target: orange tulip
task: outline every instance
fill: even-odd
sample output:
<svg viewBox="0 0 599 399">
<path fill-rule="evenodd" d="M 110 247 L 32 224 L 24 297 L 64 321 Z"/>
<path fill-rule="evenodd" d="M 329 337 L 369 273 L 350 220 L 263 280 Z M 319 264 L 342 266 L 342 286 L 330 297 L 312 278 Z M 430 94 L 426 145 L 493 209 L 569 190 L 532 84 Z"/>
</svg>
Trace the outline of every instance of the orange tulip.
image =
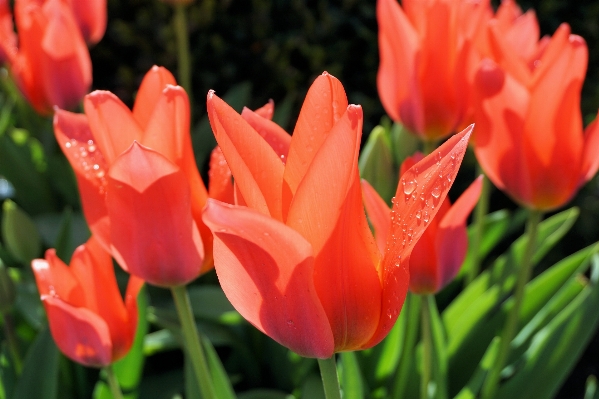
<svg viewBox="0 0 599 399">
<path fill-rule="evenodd" d="M 583 131 L 580 103 L 580 95 L 588 60 L 587 46 L 582 38 L 571 34 L 568 24 L 562 24 L 551 39 L 535 47 L 532 58 L 519 55 L 508 42 L 509 37 L 500 33 L 496 24 L 491 26 L 490 40 L 495 52 L 493 59 L 484 59 L 474 81 L 479 104 L 476 117 L 478 129 L 475 139 L 475 152 L 477 159 L 492 182 L 523 206 L 539 210 L 551 210 L 564 205 L 575 194 L 579 187 L 593 176 L 599 167 L 599 126 L 595 121 Z"/>
<path fill-rule="evenodd" d="M 31 0 L 15 0 L 15 19 L 18 32 L 18 49 L 16 44 L 16 36 L 13 30 L 7 0 L 0 0 L 0 12 L 2 20 L 0 31 L 0 46 L 9 63 L 17 85 L 36 111 L 41 114 L 50 114 L 54 106 L 65 108 L 75 107 L 88 91 L 92 80 L 92 69 L 90 57 L 84 40 L 70 6 L 62 0 L 35 1 Z"/>
<path fill-rule="evenodd" d="M 479 176 L 452 206 L 448 197 L 442 202 L 436 217 L 430 221 L 429 213 L 417 212 L 416 217 L 430 222 L 424 233 L 415 246 L 411 254 L 409 263 L 410 275 L 410 291 L 419 294 L 433 294 L 445 287 L 458 273 L 467 253 L 468 243 L 466 222 L 480 195 L 482 186 L 482 180 Z M 375 233 L 376 241 L 381 251 L 385 248 L 388 237 L 390 226 L 389 216 L 391 211 L 385 202 L 367 181 L 363 180 L 362 184 L 365 206 Z M 406 159 L 402 165 L 401 175 L 407 170 L 422 159 L 423 155 L 419 153 Z"/>
<path fill-rule="evenodd" d="M 91 230 L 125 270 L 154 285 L 171 286 L 186 284 L 212 267 L 211 234 L 201 220 L 201 212 L 207 198 L 206 190 L 197 170 L 191 144 L 189 128 L 189 102 L 185 91 L 176 84 L 173 75 L 164 68 L 153 67 L 146 75 L 140 86 L 132 113 L 112 92 L 96 91 L 86 96 L 84 102 L 85 116 L 57 109 L 54 120 L 54 127 L 57 140 L 76 173 L 85 216 Z"/>
<path fill-rule="evenodd" d="M 348 104 L 343 85 L 335 78 L 325 72 L 314 83 L 309 90 L 290 142 L 287 154 L 283 159 L 270 143 L 271 137 L 265 138 L 238 114 L 211 91 L 208 95 L 207 107 L 212 129 L 234 177 L 237 188 L 247 207 L 231 205 L 209 199 L 204 212 L 204 221 L 214 233 L 215 268 L 225 294 L 238 311 L 255 326 L 281 344 L 304 356 L 328 358 L 335 352 L 368 348 L 381 341 L 394 324 L 407 292 L 409 275 L 407 263 L 412 248 L 427 224 L 414 216 L 418 210 L 429 212 L 432 220 L 455 177 L 466 147 L 470 129 L 452 138 L 433 155 L 422 160 L 404 176 L 394 205 L 389 243 L 383 254 L 377 248 L 364 213 L 357 162 L 362 128 L 362 110 L 360 106 Z M 438 198 L 431 194 L 437 186 L 441 187 Z M 428 200 L 420 201 L 421 194 Z"/>
<path fill-rule="evenodd" d="M 62 0 L 71 7 L 72 10 L 81 32 L 85 40 L 89 44 L 96 44 L 101 40 L 105 32 L 107 23 L 107 7 L 106 0 L 87 0 L 83 1 L 79 0 Z"/>
<path fill-rule="evenodd" d="M 124 302 L 121 296 L 115 276 L 111 257 L 101 246 L 93 236 L 87 243 L 76 248 L 68 268 L 57 256 L 54 249 L 46 250 L 45 259 L 32 260 L 32 266 L 40 295 L 48 316 L 51 333 L 60 350 L 71 359 L 86 366 L 101 367 L 106 366 L 126 355 L 133 342 L 137 325 L 137 295 L 143 284 L 141 279 L 130 276 Z"/>
<path fill-rule="evenodd" d="M 469 104 L 467 86 L 469 66 L 475 60 L 472 55 L 475 40 L 491 12 L 488 0 L 479 2 L 439 0 L 404 0 L 401 7 L 395 0 L 377 0 L 377 17 L 379 28 L 380 65 L 377 77 L 377 83 L 380 99 L 388 115 L 395 121 L 400 122 L 424 140 L 437 140 L 454 132 L 463 123 Z"/>
<path fill-rule="evenodd" d="M 267 104 L 253 112 L 245 106 L 241 114 L 244 119 L 260 134 L 280 157 L 285 164 L 291 138 L 289 134 L 272 120 L 274 112 L 274 103 L 271 99 Z M 227 164 L 223 153 L 218 145 L 211 153 L 209 173 L 209 197 L 226 203 L 242 205 L 243 201 L 238 191 L 235 193 L 235 187 L 233 183 L 231 171 Z"/>
</svg>

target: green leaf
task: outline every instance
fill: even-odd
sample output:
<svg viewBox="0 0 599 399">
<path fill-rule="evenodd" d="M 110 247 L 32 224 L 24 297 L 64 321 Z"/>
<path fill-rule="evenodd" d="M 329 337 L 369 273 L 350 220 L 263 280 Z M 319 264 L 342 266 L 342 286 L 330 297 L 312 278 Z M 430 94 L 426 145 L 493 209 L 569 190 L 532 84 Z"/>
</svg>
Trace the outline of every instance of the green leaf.
<svg viewBox="0 0 599 399">
<path fill-rule="evenodd" d="M 180 347 L 180 343 L 179 342 L 171 330 L 167 329 L 163 329 L 148 334 L 145 336 L 143 348 L 144 353 L 147 357 L 157 353 L 169 350 Z"/>
<path fill-rule="evenodd" d="M 195 285 L 189 286 L 188 291 L 194 314 L 196 318 L 204 319 L 227 324 L 236 324 L 242 321 L 243 319 L 230 303 L 219 286 L 211 285 Z"/>
<path fill-rule="evenodd" d="M 411 133 L 400 123 L 395 123 L 391 126 L 390 133 L 391 142 L 394 158 L 395 165 L 400 165 L 407 157 L 412 155 L 419 149 L 420 141 L 417 136 Z"/>
<path fill-rule="evenodd" d="M 502 325 L 507 311 L 512 305 L 512 300 L 501 304 L 511 292 L 515 282 L 516 269 L 520 262 L 526 241 L 526 237 L 520 237 L 505 254 L 498 258 L 491 268 L 482 273 L 450 304 L 443 314 L 443 321 L 446 329 L 448 341 L 449 373 L 450 394 L 458 391 L 469 380 L 485 350 Z M 527 323 L 547 300 L 555 293 L 576 270 L 588 255 L 593 251 L 588 247 L 578 258 L 567 265 L 561 263 L 561 267 L 570 270 L 561 274 L 551 286 L 529 283 L 523 309 L 528 309 L 528 313 L 522 312 L 520 321 L 521 325 Z M 551 217 L 540 224 L 537 244 L 532 262 L 537 263 L 563 236 L 573 224 L 578 214 L 578 210 L 573 208 Z M 535 288 L 531 292 L 531 286 Z"/>
<path fill-rule="evenodd" d="M 524 354 L 522 361 L 515 363 L 516 371 L 513 377 L 501 384 L 497 393 L 497 399 L 516 399 L 523 398 L 548 399 L 553 397 L 593 335 L 599 323 L 599 313 L 597 309 L 599 305 L 599 257 L 595 257 L 592 263 L 591 278 L 587 287 L 565 308 L 549 323 L 535 335 L 528 349 Z"/>
<path fill-rule="evenodd" d="M 476 399 L 478 393 L 482 387 L 485 378 L 488 372 L 491 368 L 498 354 L 500 339 L 499 337 L 495 337 L 491 342 L 476 370 L 473 374 L 472 377 L 468 383 L 453 399 Z"/>
<path fill-rule="evenodd" d="M 368 181 L 384 200 L 389 204 L 395 193 L 398 181 L 398 166 L 394 163 L 390 139 L 388 134 L 382 126 L 376 126 L 372 131 L 361 153 L 359 160 L 359 168 L 361 177 Z"/>
<path fill-rule="evenodd" d="M 499 244 L 509 230 L 511 225 L 511 213 L 506 210 L 500 210 L 486 215 L 483 221 L 483 228 L 484 234 L 480 243 L 479 255 L 482 259 Z M 467 254 L 458 276 L 464 275 L 471 268 L 473 261 L 473 250 L 472 246 L 469 246 Z M 476 233 L 476 225 L 471 225 L 468 229 L 468 240 L 470 243 L 474 242 L 474 236 Z"/>
<path fill-rule="evenodd" d="M 12 361 L 9 348 L 5 339 L 0 344 L 0 399 L 7 399 L 11 398 L 10 394 L 13 392 L 17 379 L 15 372 L 15 367 Z"/>
<path fill-rule="evenodd" d="M 220 399 L 235 399 L 236 397 L 228 375 L 214 348 L 208 339 L 203 338 L 202 342 L 206 355 L 208 364 L 214 385 L 216 396 Z"/>
<path fill-rule="evenodd" d="M 447 363 L 448 361 L 446 349 L 446 339 L 444 329 L 435 301 L 434 296 L 428 295 L 422 300 L 426 300 L 430 303 L 428 307 L 429 311 L 433 346 L 432 351 L 432 373 L 431 377 L 435 387 L 433 398 L 438 399 L 447 399 Z"/>
<path fill-rule="evenodd" d="M 341 366 L 341 378 L 340 383 L 344 399 L 364 399 L 364 390 L 360 368 L 357 359 L 355 352 L 344 352 L 340 354 Z"/>
<path fill-rule="evenodd" d="M 285 393 L 280 391 L 265 389 L 257 389 L 241 393 L 238 395 L 238 399 L 296 399 L 293 395 Z"/>
<path fill-rule="evenodd" d="M 27 265 L 41 253 L 41 242 L 39 234 L 35 225 L 26 213 L 22 210 L 11 200 L 5 200 L 3 204 L 2 227 L 2 238 L 5 245 L 12 255 L 18 260 Z"/>
<path fill-rule="evenodd" d="M 135 399 L 138 397 L 137 390 L 141 380 L 145 358 L 144 353 L 144 339 L 149 327 L 146 316 L 146 310 L 148 302 L 148 296 L 145 289 L 142 289 L 138 295 L 137 303 L 138 309 L 138 323 L 135 338 L 130 351 L 126 356 L 113 364 L 113 369 L 122 391 L 124 395 L 124 399 Z M 93 398 L 96 399 L 111 399 L 112 395 L 106 381 L 98 381 L 95 388 Z"/>
<path fill-rule="evenodd" d="M 20 399 L 54 399 L 58 398 L 58 389 L 59 352 L 54 342 L 48 328 L 40 332 L 29 349 L 26 356 L 23 370 L 12 397 Z"/>
<path fill-rule="evenodd" d="M 415 357 L 415 350 L 418 337 L 421 300 L 420 296 L 408 292 L 403 308 L 397 322 L 404 324 L 405 328 L 404 339 L 402 343 L 399 364 L 395 371 L 394 377 L 390 379 L 389 384 L 393 397 L 398 398 L 418 397 L 419 393 L 419 377 L 416 370 Z"/>
<path fill-rule="evenodd" d="M 23 139 L 21 134 L 0 134 L 0 175 L 4 176 L 15 187 L 15 200 L 30 213 L 39 213 L 53 211 L 55 202 L 45 174 L 39 171 L 32 158 L 32 154 L 29 145 L 29 141 Z"/>
<path fill-rule="evenodd" d="M 599 392 L 597 389 L 597 379 L 594 375 L 590 375 L 587 379 L 584 399 L 599 399 Z"/>
</svg>

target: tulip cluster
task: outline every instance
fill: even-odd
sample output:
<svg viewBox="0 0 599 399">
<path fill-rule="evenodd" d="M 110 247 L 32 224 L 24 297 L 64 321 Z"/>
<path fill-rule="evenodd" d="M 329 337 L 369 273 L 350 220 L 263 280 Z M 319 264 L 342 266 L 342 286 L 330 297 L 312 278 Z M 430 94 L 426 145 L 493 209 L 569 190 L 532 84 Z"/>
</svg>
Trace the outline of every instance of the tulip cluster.
<svg viewBox="0 0 599 399">
<path fill-rule="evenodd" d="M 74 362 L 104 369 L 115 398 L 121 397 L 110 365 L 126 356 L 135 341 L 139 315 L 146 311 L 137 298 L 144 284 L 170 289 L 180 322 L 158 320 L 156 324 L 173 328 L 172 342 L 180 337 L 203 399 L 235 397 L 215 351 L 198 333 L 186 286 L 214 268 L 222 291 L 218 290 L 245 320 L 278 343 L 300 355 L 318 359 L 328 399 L 337 397 L 323 365 L 338 353 L 372 349 L 397 326 L 389 345 L 402 353 L 379 361 L 373 385 L 387 378 L 396 397 L 411 397 L 409 373 L 418 373 L 422 399 L 453 397 L 447 364 L 460 363 L 462 341 L 474 335 L 482 336 L 479 350 L 488 354 L 472 363 L 486 375 L 467 372 L 469 395 L 489 399 L 533 368 L 536 352 L 529 356 L 502 382 L 502 370 L 531 341 L 538 352 L 568 333 L 547 326 L 575 318 L 576 307 L 595 310 L 599 295 L 599 263 L 584 284 L 567 275 L 566 266 L 586 274 L 586 263 L 564 262 L 539 294 L 553 308 L 530 296 L 538 286 L 527 285 L 539 253 L 542 213 L 564 206 L 599 169 L 599 122 L 583 127 L 580 99 L 588 61 L 587 43 L 562 23 L 552 36 L 542 37 L 534 11 L 523 12 L 513 0 L 503 0 L 496 10 L 485 0 L 376 0 L 380 56 L 377 83 L 381 103 L 391 119 L 419 138 L 427 154 L 399 155 L 390 126 L 375 128 L 380 140 L 368 156 L 384 158 L 394 169 L 372 174 L 396 196 L 387 204 L 368 181 L 360 179 L 363 107 L 350 103 L 343 84 L 325 71 L 310 85 L 291 135 L 273 120 L 275 108 L 272 100 L 255 111 L 245 108 L 239 113 L 210 89 L 205 109 L 217 146 L 203 149 L 210 156 L 206 183 L 196 161 L 191 134 L 190 65 L 180 66 L 179 82 L 165 67 L 153 66 L 142 79 L 132 110 L 110 91 L 91 91 L 92 67 L 88 47 L 98 43 L 107 27 L 106 0 L 0 0 L 0 55 L 20 91 L 39 115 L 53 117 L 54 138 L 75 173 L 82 211 L 92 236 L 75 250 L 68 265 L 60 259 L 67 245 L 62 235 L 41 259 L 42 239 L 27 247 L 19 241 L 38 227 L 15 210 L 15 202 L 4 203 L 0 275 L 0 319 L 8 318 L 20 294 L 8 269 L 14 263 L 30 263 L 53 338 L 61 351 Z M 509 259 L 500 258 L 483 276 L 469 285 L 440 313 L 434 297 L 458 277 L 471 245 L 473 258 L 499 241 L 499 222 L 491 236 L 483 234 L 492 221 L 477 207 L 476 228 L 468 231 L 467 220 L 479 201 L 486 205 L 485 177 L 528 211 L 526 241 L 511 246 Z M 448 195 L 469 145 L 485 175 L 477 177 L 452 205 Z M 191 0 L 162 0 L 176 6 L 177 36 L 186 34 L 184 6 L 194 7 Z M 129 275 L 122 294 L 117 284 L 116 263 Z M 343 359 L 344 376 L 359 368 L 356 358 Z M 409 310 L 396 325 L 405 301 Z M 573 335 L 572 341 L 586 342 L 583 335 Z M 4 380 L 0 377 L 0 397 L 4 398 Z M 573 304 L 563 317 L 563 303 Z M 82 113 L 71 112 L 82 101 Z"/>
<path fill-rule="evenodd" d="M 94 44 L 101 40 L 106 28 L 106 0 L 16 0 L 14 6 L 14 17 L 18 35 L 14 32 L 9 0 L 0 0 L 0 61 L 7 62 L 18 86 L 24 95 L 39 114 L 50 114 L 54 106 L 62 108 L 73 108 L 90 89 L 92 78 L 92 66 L 86 43 Z"/>
</svg>

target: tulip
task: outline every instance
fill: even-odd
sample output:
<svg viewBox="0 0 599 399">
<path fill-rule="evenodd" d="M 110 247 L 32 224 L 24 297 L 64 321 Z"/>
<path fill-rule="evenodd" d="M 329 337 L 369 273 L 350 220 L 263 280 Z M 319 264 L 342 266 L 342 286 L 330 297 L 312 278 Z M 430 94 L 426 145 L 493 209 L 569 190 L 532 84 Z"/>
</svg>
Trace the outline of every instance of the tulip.
<svg viewBox="0 0 599 399">
<path fill-rule="evenodd" d="M 90 57 L 84 40 L 71 9 L 63 0 L 49 0 L 43 1 L 19 0 L 15 1 L 15 19 L 18 32 L 18 49 L 15 44 L 17 40 L 13 30 L 7 0 L 1 0 L 0 5 L 0 16 L 2 23 L 0 30 L 0 56 L 6 57 L 18 87 L 37 112 L 44 115 L 51 113 L 54 106 L 69 108 L 76 106 L 91 86 L 92 77 Z"/>
<path fill-rule="evenodd" d="M 467 227 L 466 222 L 480 195 L 482 186 L 482 178 L 478 177 L 452 206 L 448 197 L 442 202 L 436 217 L 430 221 L 424 233 L 415 246 L 410 257 L 409 265 L 410 271 L 410 291 L 417 294 L 433 294 L 438 292 L 454 279 L 463 263 L 468 249 Z M 362 186 L 366 210 L 375 232 L 376 241 L 381 251 L 385 248 L 388 237 L 390 226 L 389 216 L 391 211 L 385 202 L 366 180 L 362 180 Z M 401 169 L 401 174 L 423 158 L 422 154 L 418 153 L 404 160 Z M 431 215 L 420 212 L 415 214 L 418 219 L 428 220 Z"/>
<path fill-rule="evenodd" d="M 467 83 L 469 76 L 469 66 L 473 61 L 474 43 L 491 12 L 489 1 L 474 2 L 437 0 L 426 1 L 414 0 L 402 0 L 403 9 L 395 0 L 378 0 L 376 9 L 379 32 L 380 65 L 377 77 L 377 85 L 381 101 L 388 115 L 396 122 L 400 122 L 410 131 L 426 141 L 436 141 L 454 132 L 464 122 L 469 106 Z"/>
<path fill-rule="evenodd" d="M 595 121 L 583 131 L 580 103 L 580 95 L 588 60 L 587 46 L 582 38 L 571 34 L 568 24 L 562 24 L 551 39 L 539 45 L 533 58 L 523 57 L 513 51 L 507 37 L 498 30 L 496 24 L 491 26 L 490 40 L 495 50 L 493 59 L 484 59 L 476 75 L 475 87 L 479 105 L 476 110 L 477 132 L 475 139 L 475 154 L 483 169 L 493 183 L 523 206 L 540 211 L 552 210 L 567 203 L 580 187 L 594 175 L 599 167 L 599 126 Z"/>
<path fill-rule="evenodd" d="M 105 32 L 107 23 L 107 7 L 106 0 L 88 0 L 84 1 L 76 0 L 62 0 L 71 7 L 72 10 L 81 32 L 86 42 L 91 45 L 96 44 L 101 40 Z"/>
<path fill-rule="evenodd" d="M 280 157 L 283 162 L 285 162 L 289 148 L 291 138 L 289 134 L 272 120 L 274 113 L 274 103 L 271 99 L 268 103 L 255 111 L 252 111 L 245 106 L 241 115 L 267 142 Z M 218 145 L 211 153 L 209 176 L 209 197 L 224 202 L 232 204 L 243 204 L 243 200 L 240 196 L 239 191 L 235 192 L 232 176 L 221 149 Z"/>
<path fill-rule="evenodd" d="M 413 216 L 417 210 L 430 212 L 431 220 L 440 207 L 433 206 L 444 199 L 461 161 L 471 128 L 453 137 L 433 155 L 424 159 L 407 172 L 395 198 L 389 244 L 383 253 L 376 247 L 364 212 L 357 164 L 362 125 L 362 108 L 357 105 L 349 105 L 342 85 L 336 78 L 324 72 L 314 83 L 309 90 L 291 139 L 287 154 L 283 159 L 261 134 L 211 91 L 208 95 L 207 108 L 212 129 L 235 179 L 235 183 L 246 206 L 236 206 L 209 199 L 204 212 L 204 220 L 214 235 L 214 255 L 216 272 L 226 296 L 243 317 L 273 339 L 303 356 L 329 359 L 335 352 L 369 348 L 381 341 L 394 324 L 407 292 L 409 275 L 407 263 L 411 250 L 427 224 Z M 442 187 L 437 198 L 430 194 L 438 186 Z M 408 228 L 413 239 L 406 240 Z M 421 194 L 429 200 L 421 202 Z"/>
<path fill-rule="evenodd" d="M 189 130 L 189 103 L 185 91 L 176 85 L 173 75 L 164 68 L 153 67 L 143 79 L 132 112 L 114 94 L 104 91 L 96 91 L 86 96 L 84 102 L 85 115 L 56 110 L 54 124 L 56 138 L 76 174 L 86 219 L 92 232 L 125 270 L 154 285 L 171 287 L 188 283 L 212 267 L 211 235 L 201 220 L 201 212 L 207 198 L 207 193 L 196 167 Z"/>
<path fill-rule="evenodd" d="M 143 284 L 142 280 L 133 276 L 129 279 L 124 302 L 118 288 L 111 257 L 101 246 L 93 236 L 87 243 L 76 248 L 68 268 L 57 256 L 54 249 L 46 250 L 45 259 L 36 259 L 31 262 L 39 292 L 47 314 L 51 333 L 60 350 L 71 359 L 86 366 L 104 367 L 125 356 L 133 342 L 137 325 L 137 295 Z"/>
</svg>

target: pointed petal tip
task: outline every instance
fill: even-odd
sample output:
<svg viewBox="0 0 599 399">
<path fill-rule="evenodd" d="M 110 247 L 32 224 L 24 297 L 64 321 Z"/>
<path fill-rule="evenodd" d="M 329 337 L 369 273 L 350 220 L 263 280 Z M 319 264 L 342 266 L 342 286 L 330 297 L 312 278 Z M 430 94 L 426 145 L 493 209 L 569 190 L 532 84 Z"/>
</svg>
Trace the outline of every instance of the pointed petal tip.
<svg viewBox="0 0 599 399">
<path fill-rule="evenodd" d="M 215 91 L 212 89 L 210 89 L 207 94 L 207 100 L 209 101 L 213 99 L 216 95 L 215 96 Z"/>
</svg>

